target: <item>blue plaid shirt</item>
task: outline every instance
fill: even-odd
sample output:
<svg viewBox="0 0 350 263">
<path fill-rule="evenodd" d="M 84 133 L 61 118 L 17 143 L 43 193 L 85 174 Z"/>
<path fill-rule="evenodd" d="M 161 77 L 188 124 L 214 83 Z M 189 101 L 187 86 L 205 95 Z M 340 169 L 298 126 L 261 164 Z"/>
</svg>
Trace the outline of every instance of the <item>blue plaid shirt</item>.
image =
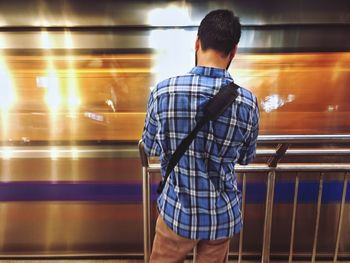
<svg viewBox="0 0 350 263">
<path fill-rule="evenodd" d="M 243 88 L 238 88 L 239 95 L 233 105 L 228 107 L 216 121 L 211 121 L 203 127 L 194 140 L 169 177 L 162 192 L 157 201 L 158 209 L 165 223 L 177 234 L 188 239 L 202 240 L 215 240 L 230 237 L 239 232 L 241 227 L 240 194 L 237 185 L 234 169 L 235 163 L 247 164 L 255 157 L 256 143 L 258 132 L 259 111 L 256 97 L 249 91 Z M 219 91 L 220 87 L 233 81 L 229 73 L 223 69 L 203 67 L 195 67 L 186 75 L 170 78 L 161 82 L 152 90 L 149 99 L 143 135 L 143 139 L 145 150 L 148 155 L 160 156 L 162 177 L 165 175 L 167 163 L 181 141 L 189 134 L 203 114 L 204 105 Z"/>
</svg>

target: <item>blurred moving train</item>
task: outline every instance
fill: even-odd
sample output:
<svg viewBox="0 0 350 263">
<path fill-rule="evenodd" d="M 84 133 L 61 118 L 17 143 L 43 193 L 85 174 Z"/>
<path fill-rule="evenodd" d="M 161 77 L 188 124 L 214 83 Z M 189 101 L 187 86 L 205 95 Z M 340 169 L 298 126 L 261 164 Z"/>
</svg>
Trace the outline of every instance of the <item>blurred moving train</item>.
<svg viewBox="0 0 350 263">
<path fill-rule="evenodd" d="M 194 41 L 198 24 L 208 11 L 219 8 L 230 8 L 240 16 L 243 28 L 238 54 L 229 70 L 236 82 L 254 92 L 258 96 L 261 116 L 260 134 L 350 134 L 350 27 L 349 6 L 346 0 L 330 3 L 326 1 L 252 1 L 248 3 L 227 1 L 99 1 L 87 0 L 34 1 L 0 1 L 0 108 L 1 112 L 0 185 L 0 257 L 41 256 L 72 256 L 136 257 L 142 254 L 141 168 L 137 150 L 137 142 L 141 137 L 148 94 L 158 80 L 190 70 L 194 62 Z M 252 175 L 248 181 L 244 249 L 244 256 L 256 256 L 260 254 L 266 185 L 262 176 Z M 308 256 L 312 248 L 313 228 L 318 185 L 315 174 L 301 182 L 296 230 L 295 255 Z M 289 252 L 289 216 L 291 209 L 294 174 L 286 174 L 277 185 L 274 212 L 274 229 L 272 234 L 271 255 L 282 256 Z M 327 175 L 322 206 L 326 208 L 319 225 L 327 231 L 319 233 L 319 256 L 331 254 L 335 237 L 335 215 L 339 209 L 341 190 L 340 174 Z M 339 254 L 345 258 L 350 257 L 350 227 L 344 223 Z M 344 221 L 349 222 L 350 194 L 348 189 Z M 350 157 L 346 155 L 332 159 L 336 162 L 350 162 Z M 232 256 L 237 252 L 237 240 L 233 239 L 231 247 Z"/>
</svg>

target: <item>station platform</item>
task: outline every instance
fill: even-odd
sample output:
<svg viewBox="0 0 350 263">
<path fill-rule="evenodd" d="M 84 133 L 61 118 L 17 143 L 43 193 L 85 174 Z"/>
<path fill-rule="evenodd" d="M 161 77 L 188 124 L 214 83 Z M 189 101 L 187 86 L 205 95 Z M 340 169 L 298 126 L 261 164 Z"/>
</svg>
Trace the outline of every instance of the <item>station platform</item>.
<svg viewBox="0 0 350 263">
<path fill-rule="evenodd" d="M 145 261 L 141 260 L 120 260 L 116 259 L 104 260 L 78 260 L 74 259 L 56 260 L 48 260 L 45 259 L 41 260 L 0 260 L 0 263 L 5 263 L 3 262 L 10 263 L 61 263 L 92 263 L 142 263 Z M 288 263 L 288 261 L 278 260 L 270 260 L 270 263 Z M 260 261 L 246 260 L 248 261 L 243 260 L 242 263 L 258 263 L 262 261 Z M 318 262 L 326 263 L 330 263 L 333 261 L 315 261 Z M 229 260 L 229 263 L 235 263 L 238 261 L 236 260 Z M 302 263 L 311 262 L 309 261 L 297 261 L 295 262 Z M 192 263 L 192 260 L 187 260 L 183 263 Z M 350 261 L 341 261 L 344 262 L 350 262 Z"/>
</svg>

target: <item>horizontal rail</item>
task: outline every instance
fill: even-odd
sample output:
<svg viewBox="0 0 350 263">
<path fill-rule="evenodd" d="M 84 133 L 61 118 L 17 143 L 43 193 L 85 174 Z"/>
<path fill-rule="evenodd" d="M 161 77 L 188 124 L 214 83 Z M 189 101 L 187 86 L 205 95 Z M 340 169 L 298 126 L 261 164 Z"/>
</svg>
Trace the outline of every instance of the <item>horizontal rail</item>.
<svg viewBox="0 0 350 263">
<path fill-rule="evenodd" d="M 238 165 L 235 167 L 235 171 L 239 173 L 248 172 L 268 172 L 274 170 L 277 172 L 293 172 L 291 171 L 300 172 L 309 172 L 313 171 L 326 172 L 334 172 L 338 171 L 339 172 L 350 171 L 350 164 L 346 163 L 346 164 L 341 163 L 333 164 L 301 164 L 295 163 L 297 164 L 280 164 L 276 167 L 270 167 L 265 164 L 254 164 L 246 166 L 242 166 Z M 160 164 L 150 164 L 148 168 L 147 167 L 147 172 L 154 173 L 160 172 Z"/>
<path fill-rule="evenodd" d="M 332 135 L 262 135 L 258 136 L 258 143 L 316 143 L 320 142 L 325 143 L 348 142 L 350 142 L 350 134 L 336 134 Z"/>
<path fill-rule="evenodd" d="M 137 146 L 132 144 L 124 145 L 121 143 L 120 145 L 88 146 L 76 146 L 72 145 L 58 146 L 5 146 L 0 147 L 0 158 L 4 159 L 21 158 L 49 158 L 53 159 L 62 158 L 70 158 L 74 159 L 79 158 L 138 158 L 139 156 Z M 291 144 L 300 143 L 306 144 L 321 143 L 350 143 L 350 134 L 348 135 L 262 135 L 258 137 L 258 144 L 278 144 L 287 143 Z M 330 148 L 322 149 L 313 147 L 314 148 L 287 149 L 286 153 L 282 156 L 297 156 L 302 155 L 306 156 L 317 155 L 350 155 L 350 148 Z M 276 155 L 276 149 L 257 149 L 256 156 L 272 156 Z"/>
<path fill-rule="evenodd" d="M 0 147 L 0 158 L 6 159 L 19 158 L 50 158 L 52 159 L 63 158 L 138 158 L 139 156 L 137 146 L 132 144 L 124 145 L 121 143 L 120 145 L 88 146 L 76 146 L 72 145 L 58 146 L 5 146 Z M 350 135 L 262 135 L 258 137 L 258 144 L 291 143 L 312 143 L 350 143 Z M 313 147 L 313 148 L 288 149 L 284 155 L 296 156 L 299 155 L 350 155 L 350 148 L 332 148 L 322 149 Z M 272 156 L 276 154 L 276 149 L 257 149 L 256 156 Z"/>
<path fill-rule="evenodd" d="M 136 147 L 115 148 L 93 147 L 83 147 L 40 147 L 39 149 L 36 147 L 31 148 L 27 147 L 0 147 L 0 158 L 7 159 L 24 159 L 28 158 L 32 159 L 59 158 L 131 158 L 139 158 L 139 154 Z M 348 148 L 338 149 L 288 149 L 284 156 L 320 156 L 325 155 L 350 155 L 350 149 Z M 272 156 L 276 154 L 275 149 L 258 149 L 256 153 L 258 157 Z"/>
<path fill-rule="evenodd" d="M 73 159 L 88 158 L 139 158 L 139 154 L 138 149 L 134 146 L 119 146 L 102 147 L 96 146 L 92 147 L 86 146 L 44 146 L 46 147 L 40 146 L 41 147 L 35 146 L 19 147 L 0 147 L 0 158 L 7 159 L 28 159 L 26 158 L 35 159 L 48 159 L 69 158 Z"/>
<path fill-rule="evenodd" d="M 285 155 L 290 156 L 298 156 L 302 155 L 304 156 L 309 155 L 307 156 L 322 155 L 350 155 L 350 149 L 348 148 L 344 148 L 342 149 L 288 149 Z"/>
<path fill-rule="evenodd" d="M 344 148 L 324 149 L 309 148 L 307 149 L 288 149 L 285 154 L 285 156 L 313 156 L 318 155 L 316 156 L 329 155 L 350 155 L 350 148 Z M 260 157 L 273 155 L 277 152 L 276 151 L 275 149 L 257 149 L 256 154 L 256 156 L 262 156 Z"/>
</svg>

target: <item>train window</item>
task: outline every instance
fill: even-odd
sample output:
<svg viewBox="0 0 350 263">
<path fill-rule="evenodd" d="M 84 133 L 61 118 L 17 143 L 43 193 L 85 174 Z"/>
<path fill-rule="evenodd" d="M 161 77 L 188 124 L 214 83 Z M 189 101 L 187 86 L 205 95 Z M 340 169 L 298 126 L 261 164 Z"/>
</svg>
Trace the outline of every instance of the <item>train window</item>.
<svg viewBox="0 0 350 263">
<path fill-rule="evenodd" d="M 176 57 L 170 55 L 167 59 L 162 52 L 149 53 L 105 54 L 53 54 L 47 53 L 27 55 L 1 54 L 0 59 L 0 74 L 2 81 L 2 94 L 0 98 L 2 128 L 0 132 L 3 141 L 47 141 L 136 141 L 140 138 L 143 126 L 148 95 L 152 86 L 164 76 L 171 75 L 164 62 Z M 261 134 L 318 134 L 348 133 L 350 129 L 349 119 L 350 115 L 350 91 L 347 87 L 349 80 L 350 53 L 342 52 L 332 53 L 273 53 L 269 54 L 239 53 L 232 64 L 230 71 L 238 84 L 253 91 L 258 97 L 261 116 Z M 192 58 L 181 63 L 181 70 L 185 72 L 192 66 Z"/>
<path fill-rule="evenodd" d="M 0 99 L 2 124 L 1 135 L 3 139 L 11 141 L 82 141 L 86 140 L 101 141 L 124 141 L 137 140 L 142 130 L 149 88 L 152 82 L 151 65 L 151 56 L 147 54 L 117 54 L 109 55 L 2 55 L 0 63 L 0 74 L 3 80 L 3 94 Z"/>
<path fill-rule="evenodd" d="M 238 55 L 231 66 L 231 72 L 237 82 L 244 87 L 248 87 L 258 97 L 261 117 L 260 124 L 260 134 L 321 134 L 350 133 L 350 106 L 349 102 L 350 96 L 350 91 L 347 86 L 350 80 L 349 68 L 350 62 L 350 52 L 327 52 L 323 53 L 291 53 L 245 54 Z"/>
</svg>

